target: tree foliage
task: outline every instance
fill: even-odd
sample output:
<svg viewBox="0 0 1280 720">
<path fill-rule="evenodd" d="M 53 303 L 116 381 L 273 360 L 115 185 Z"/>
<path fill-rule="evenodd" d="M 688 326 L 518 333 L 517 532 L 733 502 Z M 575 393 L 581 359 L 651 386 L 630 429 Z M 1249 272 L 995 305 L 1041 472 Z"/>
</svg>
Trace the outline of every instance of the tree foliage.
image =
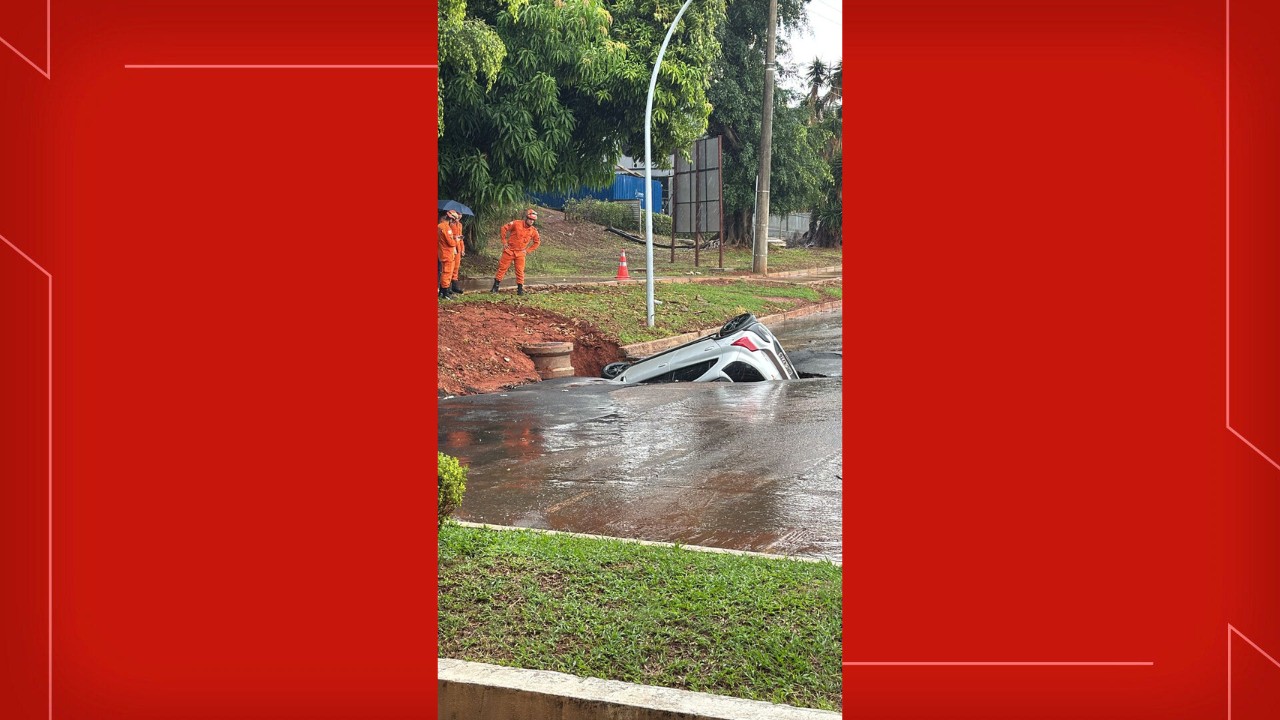
<svg viewBox="0 0 1280 720">
<path fill-rule="evenodd" d="M 812 210 L 809 234 L 810 241 L 819 246 L 834 246 L 842 244 L 842 84 L 842 61 L 828 69 L 822 84 L 814 83 L 810 89 L 810 96 L 817 100 L 809 106 L 811 114 L 809 122 L 825 140 L 820 152 L 822 159 L 832 168 L 832 181 Z"/>
<path fill-rule="evenodd" d="M 810 127 L 807 123 L 808 111 L 802 106 L 789 106 L 785 99 L 796 99 L 779 88 L 774 94 L 788 96 L 778 100 L 775 109 L 773 132 L 773 154 L 771 159 L 770 214 L 782 215 L 810 209 L 821 198 L 832 181 L 830 164 L 823 158 L 822 153 L 827 141 L 827 135 L 823 128 Z"/>
<path fill-rule="evenodd" d="M 471 0 L 450 39 L 464 43 L 462 32 L 492 33 L 503 49 L 491 43 L 483 49 L 446 50 L 444 30 L 441 35 L 441 127 L 438 186 L 442 195 L 462 200 L 482 214 L 487 207 L 517 202 L 529 192 L 568 191 L 584 185 L 602 187 L 612 181 L 613 161 L 643 143 L 645 101 L 652 65 L 667 28 L 682 2 L 667 0 Z M 724 0 L 707 0 L 686 12 L 667 52 L 657 86 L 653 114 L 653 146 L 656 157 L 688 145 L 705 130 L 710 107 L 706 99 L 711 64 L 719 51 L 712 31 L 724 18 Z"/>
<path fill-rule="evenodd" d="M 484 82 L 486 89 L 492 87 L 506 55 L 506 48 L 501 39 L 494 30 L 481 20 L 467 18 L 465 0 L 441 0 L 438 7 L 439 65 L 453 75 L 463 77 L 474 83 Z M 438 102 L 438 134 L 444 135 L 444 102 Z M 444 75 L 443 69 L 438 78 L 438 100 L 442 100 Z"/>
<path fill-rule="evenodd" d="M 842 245 L 842 156 L 838 152 L 832 160 L 833 181 L 820 201 L 813 209 L 810 225 L 809 238 L 816 246 L 828 247 Z"/>
<path fill-rule="evenodd" d="M 828 83 L 828 69 L 820 58 L 815 58 L 804 75 L 809 85 L 809 91 L 805 101 L 810 110 L 819 121 L 822 116 L 822 91 Z"/>
<path fill-rule="evenodd" d="M 730 0 L 726 22 L 716 31 L 722 53 L 713 73 L 713 82 L 708 96 L 714 107 L 709 120 L 709 134 L 724 136 L 724 207 L 727 242 L 736 243 L 749 242 L 759 160 L 768 16 L 768 0 Z M 820 198 L 831 180 L 829 166 L 824 166 L 816 150 L 826 139 L 807 127 L 807 112 L 790 106 L 798 99 L 781 87 L 775 91 L 770 196 L 771 212 L 782 213 L 808 208 Z M 778 18 L 781 30 L 797 28 L 804 20 L 804 0 L 778 0 Z M 785 56 L 787 47 L 778 32 L 776 56 Z"/>
</svg>

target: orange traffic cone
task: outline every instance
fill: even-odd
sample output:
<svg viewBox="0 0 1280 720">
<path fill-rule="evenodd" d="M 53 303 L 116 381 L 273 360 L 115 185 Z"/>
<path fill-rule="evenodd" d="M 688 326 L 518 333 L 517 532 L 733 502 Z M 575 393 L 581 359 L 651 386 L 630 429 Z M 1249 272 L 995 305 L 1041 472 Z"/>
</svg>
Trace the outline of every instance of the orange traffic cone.
<svg viewBox="0 0 1280 720">
<path fill-rule="evenodd" d="M 615 280 L 625 280 L 629 279 L 629 275 L 627 267 L 627 260 L 625 254 L 625 250 L 622 250 L 618 271 Z"/>
</svg>

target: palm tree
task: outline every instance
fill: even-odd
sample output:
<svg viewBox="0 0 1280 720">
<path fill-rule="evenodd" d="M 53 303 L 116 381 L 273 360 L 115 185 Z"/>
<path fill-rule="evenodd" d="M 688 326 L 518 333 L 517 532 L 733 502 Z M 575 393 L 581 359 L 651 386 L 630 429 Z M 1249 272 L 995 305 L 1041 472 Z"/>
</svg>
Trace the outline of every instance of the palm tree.
<svg viewBox="0 0 1280 720">
<path fill-rule="evenodd" d="M 834 179 L 825 196 L 813 208 L 808 236 L 811 242 L 820 247 L 841 246 L 843 241 L 842 204 L 842 141 L 841 137 L 842 113 L 842 59 L 827 69 L 824 86 L 825 92 L 814 104 L 818 113 L 816 118 L 811 116 L 811 124 L 823 126 L 827 133 L 827 142 L 822 154 L 824 160 L 831 164 Z M 832 116 L 824 120 L 821 116 L 823 111 L 834 109 Z M 817 97 L 811 85 L 810 98 Z"/>
<path fill-rule="evenodd" d="M 842 59 L 833 68 L 829 69 L 827 80 L 827 86 L 828 90 L 823 102 L 824 106 L 830 106 L 832 102 L 839 103 L 842 98 Z"/>
<path fill-rule="evenodd" d="M 809 91 L 806 102 L 810 109 L 810 123 L 821 122 L 824 99 L 821 93 L 822 89 L 829 83 L 827 68 L 820 58 L 815 58 L 810 65 L 806 75 L 809 85 Z"/>
</svg>

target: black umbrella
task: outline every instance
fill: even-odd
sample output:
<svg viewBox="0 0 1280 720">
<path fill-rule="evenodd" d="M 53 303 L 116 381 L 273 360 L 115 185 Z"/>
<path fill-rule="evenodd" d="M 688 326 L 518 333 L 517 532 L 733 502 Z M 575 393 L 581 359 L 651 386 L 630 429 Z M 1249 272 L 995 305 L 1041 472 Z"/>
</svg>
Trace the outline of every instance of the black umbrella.
<svg viewBox="0 0 1280 720">
<path fill-rule="evenodd" d="M 466 206 L 454 200 L 442 200 L 438 202 L 438 210 L 443 211 L 453 210 L 465 215 L 474 216 L 474 212 Z"/>
</svg>

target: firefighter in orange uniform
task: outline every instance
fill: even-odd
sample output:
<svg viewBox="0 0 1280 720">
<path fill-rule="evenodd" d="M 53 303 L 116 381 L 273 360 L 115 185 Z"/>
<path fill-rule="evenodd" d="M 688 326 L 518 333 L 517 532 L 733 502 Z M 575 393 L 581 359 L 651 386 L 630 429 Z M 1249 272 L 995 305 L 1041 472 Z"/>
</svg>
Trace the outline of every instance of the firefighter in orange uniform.
<svg viewBox="0 0 1280 720">
<path fill-rule="evenodd" d="M 464 293 L 459 283 L 460 272 L 460 268 L 462 260 L 465 255 L 465 244 L 462 224 L 460 220 L 461 216 L 459 213 L 458 218 L 451 223 L 455 232 L 457 254 L 450 283 L 450 293 L 456 295 L 460 295 Z"/>
<path fill-rule="evenodd" d="M 453 210 L 449 210 L 437 227 L 438 233 L 438 261 L 440 265 L 439 286 L 439 299 L 451 299 L 453 294 L 450 289 L 450 284 L 454 274 L 455 265 L 458 261 L 457 247 L 462 241 L 460 233 L 460 222 L 461 214 Z"/>
<path fill-rule="evenodd" d="M 540 245 L 540 236 L 534 224 L 537 218 L 536 212 L 531 208 L 526 209 L 523 220 L 514 220 L 502 226 L 500 233 L 500 241 L 503 247 L 495 279 L 490 292 L 497 293 L 499 285 L 507 270 L 514 261 L 518 295 L 524 295 L 523 285 L 526 255 L 531 253 Z"/>
</svg>

